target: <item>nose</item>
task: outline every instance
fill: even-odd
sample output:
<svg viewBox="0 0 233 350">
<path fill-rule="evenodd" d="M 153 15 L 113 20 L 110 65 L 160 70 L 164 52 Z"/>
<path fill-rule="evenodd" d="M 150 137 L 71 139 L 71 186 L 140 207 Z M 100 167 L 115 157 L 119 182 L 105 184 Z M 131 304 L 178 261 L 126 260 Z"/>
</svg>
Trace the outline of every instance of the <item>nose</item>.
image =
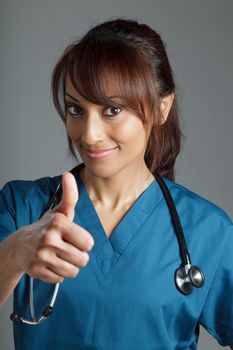
<svg viewBox="0 0 233 350">
<path fill-rule="evenodd" d="M 92 145 L 103 140 L 104 138 L 105 130 L 103 121 L 101 120 L 101 116 L 96 112 L 92 112 L 88 113 L 83 120 L 81 136 L 81 140 L 84 144 L 88 145 Z"/>
</svg>

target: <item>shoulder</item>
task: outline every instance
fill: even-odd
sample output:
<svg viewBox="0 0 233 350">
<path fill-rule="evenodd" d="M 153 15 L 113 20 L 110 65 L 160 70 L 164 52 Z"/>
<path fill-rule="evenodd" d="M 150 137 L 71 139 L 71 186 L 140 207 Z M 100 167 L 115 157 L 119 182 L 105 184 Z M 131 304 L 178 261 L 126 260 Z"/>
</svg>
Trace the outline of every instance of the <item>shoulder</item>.
<svg viewBox="0 0 233 350">
<path fill-rule="evenodd" d="M 206 277 L 206 280 L 211 281 L 215 272 L 218 267 L 227 271 L 232 270 L 233 257 L 232 253 L 233 241 L 233 223 L 230 217 L 221 207 L 200 195 L 178 183 L 168 180 L 166 180 L 168 186 L 169 186 L 171 194 L 174 200 L 185 238 L 190 255 L 192 258 L 192 262 L 202 267 Z"/>
<path fill-rule="evenodd" d="M 53 177 L 44 177 L 33 180 L 13 180 L 6 183 L 0 192 L 0 203 L 1 213 L 5 213 L 10 212 L 15 221 L 17 225 L 29 224 L 38 218 L 41 212 L 47 204 L 57 187 L 61 180 L 61 175 Z"/>
<path fill-rule="evenodd" d="M 186 187 L 176 182 L 172 181 L 166 178 L 165 180 L 170 190 L 172 196 L 175 202 L 175 205 L 179 208 L 180 212 L 185 214 L 191 217 L 208 220 L 208 221 L 213 219 L 223 222 L 227 225 L 233 225 L 232 219 L 230 217 L 222 208 L 215 203 L 197 193 Z"/>
<path fill-rule="evenodd" d="M 22 199 L 31 196 L 41 197 L 46 196 L 48 195 L 55 190 L 61 180 L 61 175 L 53 177 L 44 177 L 33 180 L 14 180 L 7 182 L 4 186 L 1 191 L 1 194 L 7 197 L 8 198 L 17 199 L 15 198 Z"/>
</svg>

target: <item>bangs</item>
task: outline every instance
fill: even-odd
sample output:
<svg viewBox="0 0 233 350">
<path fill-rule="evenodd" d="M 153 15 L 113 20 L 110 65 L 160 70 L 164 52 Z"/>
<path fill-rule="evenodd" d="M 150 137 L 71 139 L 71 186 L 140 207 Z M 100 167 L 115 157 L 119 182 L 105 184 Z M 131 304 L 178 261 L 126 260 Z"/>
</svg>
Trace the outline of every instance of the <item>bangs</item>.
<svg viewBox="0 0 233 350">
<path fill-rule="evenodd" d="M 121 98 L 125 107 L 133 110 L 144 121 L 146 121 L 144 104 L 154 100 L 154 96 L 150 99 L 150 95 L 156 93 L 154 86 L 155 84 L 151 72 L 145 59 L 137 50 L 126 42 L 113 36 L 107 37 L 100 36 L 94 38 L 83 40 L 71 48 L 67 55 L 66 70 L 63 75 L 63 86 L 65 89 L 65 79 L 68 75 L 76 91 L 87 100 L 95 104 L 102 105 L 117 105 L 111 98 L 116 97 Z"/>
</svg>

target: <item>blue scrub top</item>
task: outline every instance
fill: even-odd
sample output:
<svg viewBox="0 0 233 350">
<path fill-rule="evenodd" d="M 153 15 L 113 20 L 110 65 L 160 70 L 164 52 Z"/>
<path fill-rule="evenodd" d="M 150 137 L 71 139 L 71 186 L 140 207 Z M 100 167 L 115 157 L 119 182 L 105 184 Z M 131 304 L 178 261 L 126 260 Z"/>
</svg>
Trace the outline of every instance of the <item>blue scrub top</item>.
<svg viewBox="0 0 233 350">
<path fill-rule="evenodd" d="M 164 178 L 173 197 L 183 228 L 192 263 L 201 267 L 205 275 L 205 286 L 200 289 L 194 288 L 192 295 L 185 296 L 177 290 L 174 281 L 174 273 L 181 262 L 178 243 L 166 202 L 156 179 L 152 182 L 137 200 L 117 226 L 109 239 L 106 234 L 81 178 L 78 176 L 79 199 L 76 208 L 74 221 L 92 234 L 95 241 L 87 266 L 81 269 L 76 278 L 68 278 L 61 284 L 52 315 L 40 325 L 33 326 L 14 322 L 15 349 L 20 350 L 48 350 L 52 349 L 71 350 L 128 350 L 196 349 L 200 324 L 222 345 L 233 344 L 233 223 L 227 214 L 217 206 L 177 183 Z M 47 177 L 32 181 L 12 181 L 6 184 L 0 193 L 0 236 L 1 240 L 22 226 L 33 223 L 39 218 L 61 179 L 61 175 L 51 178 Z M 29 303 L 29 276 L 25 273 L 14 292 L 14 311 L 22 316 L 30 318 Z M 55 285 L 35 279 L 34 284 L 34 293 L 35 311 L 38 317 L 51 298 Z"/>
</svg>

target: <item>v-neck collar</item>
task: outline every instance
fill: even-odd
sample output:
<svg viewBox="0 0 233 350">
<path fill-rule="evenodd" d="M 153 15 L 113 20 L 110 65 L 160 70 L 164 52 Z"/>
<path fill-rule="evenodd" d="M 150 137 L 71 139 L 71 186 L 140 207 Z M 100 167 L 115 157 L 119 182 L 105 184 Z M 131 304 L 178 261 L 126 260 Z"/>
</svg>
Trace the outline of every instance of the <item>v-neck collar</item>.
<svg viewBox="0 0 233 350">
<path fill-rule="evenodd" d="M 116 263 L 130 242 L 139 231 L 142 226 L 155 208 L 159 205 L 160 201 L 164 198 L 159 185 L 155 178 L 142 193 L 130 208 L 115 228 L 110 237 L 108 238 L 95 208 L 90 198 L 86 188 L 79 174 L 76 176 L 79 192 L 79 199 L 75 211 L 75 222 L 79 222 L 93 237 L 95 242 L 92 252 L 95 256 L 99 268 L 104 275 L 107 274 Z M 168 186 L 167 180 L 164 178 Z"/>
</svg>

